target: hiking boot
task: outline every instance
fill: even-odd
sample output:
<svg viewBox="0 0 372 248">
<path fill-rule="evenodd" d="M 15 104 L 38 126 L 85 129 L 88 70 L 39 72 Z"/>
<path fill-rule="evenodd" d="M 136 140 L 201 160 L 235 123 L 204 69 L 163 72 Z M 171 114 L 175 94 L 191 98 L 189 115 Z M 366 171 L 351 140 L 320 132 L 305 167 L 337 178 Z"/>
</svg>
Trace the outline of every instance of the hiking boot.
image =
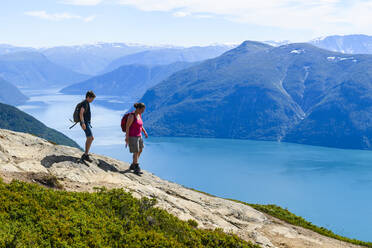
<svg viewBox="0 0 372 248">
<path fill-rule="evenodd" d="M 89 162 L 93 162 L 93 161 L 88 154 L 87 156 L 86 154 L 85 159 L 85 160 Z"/>
<path fill-rule="evenodd" d="M 85 154 L 83 154 L 81 158 L 81 160 L 90 162 L 94 162 L 93 161 L 90 157 L 89 155 Z"/>
<path fill-rule="evenodd" d="M 132 163 L 129 168 L 129 170 L 135 170 L 135 164 Z"/>
<path fill-rule="evenodd" d="M 134 165 L 134 173 L 138 175 L 142 174 L 141 173 L 141 170 L 138 163 Z"/>
</svg>

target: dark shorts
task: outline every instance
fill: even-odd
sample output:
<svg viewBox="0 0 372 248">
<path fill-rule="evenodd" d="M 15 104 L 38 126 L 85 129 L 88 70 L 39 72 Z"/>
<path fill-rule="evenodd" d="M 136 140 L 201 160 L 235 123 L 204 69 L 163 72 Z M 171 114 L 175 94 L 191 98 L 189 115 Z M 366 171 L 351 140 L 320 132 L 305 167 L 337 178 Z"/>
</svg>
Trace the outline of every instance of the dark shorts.
<svg viewBox="0 0 372 248">
<path fill-rule="evenodd" d="M 137 153 L 141 151 L 144 147 L 144 143 L 142 137 L 143 136 L 135 137 L 131 137 L 130 135 L 129 140 L 129 147 L 130 153 Z"/>
<path fill-rule="evenodd" d="M 86 129 L 84 131 L 87 138 L 90 137 L 92 137 L 93 136 L 90 123 L 86 122 L 85 125 L 86 125 Z"/>
</svg>

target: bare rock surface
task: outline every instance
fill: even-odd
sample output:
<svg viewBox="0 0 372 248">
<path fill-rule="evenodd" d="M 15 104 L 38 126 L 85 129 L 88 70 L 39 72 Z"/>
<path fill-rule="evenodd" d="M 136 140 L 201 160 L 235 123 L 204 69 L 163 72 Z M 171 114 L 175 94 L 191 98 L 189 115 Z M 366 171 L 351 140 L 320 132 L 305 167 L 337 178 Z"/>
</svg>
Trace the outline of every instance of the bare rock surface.
<svg viewBox="0 0 372 248">
<path fill-rule="evenodd" d="M 47 185 L 48 181 L 40 178 L 44 175 L 52 175 L 56 177 L 60 186 L 69 191 L 94 191 L 94 188 L 104 186 L 109 189 L 114 188 L 123 188 L 132 192 L 135 197 L 153 197 L 157 199 L 157 206 L 184 220 L 192 219 L 198 222 L 200 228 L 221 228 L 228 232 L 234 233 L 246 240 L 251 241 L 265 247 L 276 247 L 295 248 L 302 247 L 333 248 L 360 247 L 322 236 L 309 230 L 289 224 L 260 212 L 246 205 L 200 193 L 177 184 L 162 179 L 146 171 L 140 176 L 135 175 L 128 170 L 129 164 L 118 160 L 94 154 L 92 163 L 80 163 L 82 153 L 79 149 L 63 146 L 58 146 L 40 138 L 27 134 L 0 129 L 0 175 L 6 183 L 15 179 Z"/>
</svg>

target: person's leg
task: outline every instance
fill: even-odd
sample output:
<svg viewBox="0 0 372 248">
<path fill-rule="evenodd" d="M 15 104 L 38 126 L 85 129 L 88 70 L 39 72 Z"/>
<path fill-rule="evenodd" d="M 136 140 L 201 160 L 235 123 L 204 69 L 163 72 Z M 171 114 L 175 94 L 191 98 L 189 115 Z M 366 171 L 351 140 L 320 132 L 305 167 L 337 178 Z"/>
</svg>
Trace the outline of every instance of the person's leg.
<svg viewBox="0 0 372 248">
<path fill-rule="evenodd" d="M 143 140 L 141 136 L 138 140 L 138 148 L 137 163 L 135 165 L 134 173 L 135 173 L 139 175 L 141 173 L 141 169 L 138 162 L 139 158 L 142 153 L 144 146 Z"/>
<path fill-rule="evenodd" d="M 86 122 L 85 125 L 86 125 L 86 129 L 84 131 L 86 135 L 87 140 L 86 138 L 85 149 L 85 153 L 83 154 L 88 155 L 89 153 L 89 151 L 91 147 L 93 140 L 94 140 L 93 133 L 92 134 L 90 123 Z"/>
<path fill-rule="evenodd" d="M 138 156 L 137 161 L 137 163 L 139 159 L 143 150 L 141 147 L 138 153 Z"/>
<path fill-rule="evenodd" d="M 142 148 L 140 145 L 140 138 L 138 137 L 129 137 L 129 148 L 131 153 L 133 153 L 133 162 L 129 168 L 130 170 L 134 170 L 134 173 L 139 174 L 140 172 L 138 161 Z"/>
<path fill-rule="evenodd" d="M 139 155 L 138 157 L 139 153 L 138 152 L 134 152 L 133 155 L 133 164 L 137 164 L 138 162 L 138 161 Z"/>
<path fill-rule="evenodd" d="M 144 147 L 144 145 L 142 137 L 139 139 L 138 147 L 139 145 L 138 161 L 140 157 Z"/>
<path fill-rule="evenodd" d="M 133 159 L 133 167 L 134 173 L 139 175 L 141 170 L 140 169 L 138 161 L 140 154 L 140 152 L 136 152 L 135 154 L 134 152 Z"/>
<path fill-rule="evenodd" d="M 89 151 L 91 147 L 92 143 L 94 139 L 89 123 L 86 123 L 86 129 L 84 131 L 86 135 L 85 150 L 84 154 L 82 155 L 81 160 L 84 161 L 92 162 L 92 161 L 89 156 Z"/>
<path fill-rule="evenodd" d="M 87 137 L 85 145 L 85 154 L 88 155 L 89 153 L 89 151 L 91 147 L 92 143 L 94 139 L 94 137 L 92 136 L 88 137 Z"/>
</svg>

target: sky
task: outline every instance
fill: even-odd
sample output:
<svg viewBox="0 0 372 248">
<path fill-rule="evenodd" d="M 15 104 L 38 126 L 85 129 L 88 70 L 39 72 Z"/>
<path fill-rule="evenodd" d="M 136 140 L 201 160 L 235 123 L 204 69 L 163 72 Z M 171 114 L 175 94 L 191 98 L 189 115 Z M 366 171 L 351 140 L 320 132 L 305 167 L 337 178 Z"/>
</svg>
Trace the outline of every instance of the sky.
<svg viewBox="0 0 372 248">
<path fill-rule="evenodd" d="M 138 43 L 153 45 L 166 44 L 187 46 L 220 43 L 239 43 L 245 40 L 255 40 L 259 41 L 274 40 L 289 40 L 293 42 L 307 41 L 321 36 L 353 34 L 363 34 L 372 35 L 372 30 L 370 26 L 372 22 L 372 0 L 0 0 L 0 44 L 6 44 L 38 47 L 82 44 L 100 42 L 115 42 Z"/>
</svg>

